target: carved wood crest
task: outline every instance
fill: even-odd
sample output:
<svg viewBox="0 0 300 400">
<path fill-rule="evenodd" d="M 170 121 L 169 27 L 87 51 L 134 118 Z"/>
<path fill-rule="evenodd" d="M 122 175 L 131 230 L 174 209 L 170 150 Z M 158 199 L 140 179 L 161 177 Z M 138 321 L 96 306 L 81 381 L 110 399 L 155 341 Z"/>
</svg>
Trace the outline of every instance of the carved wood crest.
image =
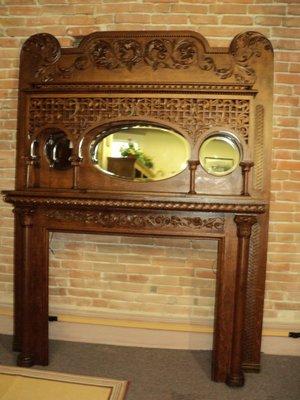
<svg viewBox="0 0 300 400">
<path fill-rule="evenodd" d="M 251 86 L 255 83 L 256 73 L 251 64 L 253 59 L 260 56 L 263 51 L 273 51 L 270 43 L 264 36 L 257 32 L 248 32 L 235 36 L 229 48 L 229 56 L 225 63 L 216 61 L 213 50 L 209 46 L 207 42 L 201 35 L 189 32 L 179 33 L 155 32 L 151 33 L 135 32 L 122 32 L 112 35 L 102 32 L 96 32 L 89 35 L 82 40 L 78 48 L 80 55 L 76 56 L 67 66 L 61 62 L 62 54 L 61 48 L 57 39 L 51 35 L 45 33 L 34 35 L 27 40 L 23 47 L 23 52 L 34 56 L 34 63 L 35 77 L 42 83 L 58 80 L 71 79 L 74 73 L 84 71 L 91 68 L 111 70 L 120 69 L 135 70 L 140 67 L 144 67 L 154 70 L 164 69 L 177 70 L 195 68 L 199 71 L 209 71 L 218 81 L 230 80 L 239 83 L 245 83 Z"/>
</svg>

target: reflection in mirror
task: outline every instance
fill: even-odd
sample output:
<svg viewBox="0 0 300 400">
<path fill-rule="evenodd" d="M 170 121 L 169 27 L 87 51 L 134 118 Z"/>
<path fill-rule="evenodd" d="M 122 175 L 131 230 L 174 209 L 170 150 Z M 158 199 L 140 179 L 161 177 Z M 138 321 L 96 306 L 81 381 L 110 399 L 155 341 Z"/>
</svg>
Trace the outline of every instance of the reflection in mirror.
<svg viewBox="0 0 300 400">
<path fill-rule="evenodd" d="M 202 167 L 209 173 L 213 175 L 220 176 L 226 175 L 232 172 L 236 169 L 240 162 L 241 156 L 240 146 L 236 138 L 232 135 L 226 132 L 219 132 L 214 134 L 205 140 L 204 141 L 200 148 L 200 152 L 199 156 Z"/>
<path fill-rule="evenodd" d="M 64 132 L 59 130 L 55 130 L 48 137 L 45 143 L 45 152 L 49 161 L 51 167 L 58 170 L 65 170 L 71 168 L 71 163 L 72 147 L 71 143 Z"/>
<path fill-rule="evenodd" d="M 165 179 L 176 175 L 185 169 L 190 155 L 190 148 L 188 142 L 179 134 L 171 130 L 152 125 L 138 124 L 119 127 L 103 138 L 104 131 L 94 141 L 91 148 L 92 160 L 99 168 L 105 172 L 113 175 L 138 181 L 156 181 Z"/>
</svg>

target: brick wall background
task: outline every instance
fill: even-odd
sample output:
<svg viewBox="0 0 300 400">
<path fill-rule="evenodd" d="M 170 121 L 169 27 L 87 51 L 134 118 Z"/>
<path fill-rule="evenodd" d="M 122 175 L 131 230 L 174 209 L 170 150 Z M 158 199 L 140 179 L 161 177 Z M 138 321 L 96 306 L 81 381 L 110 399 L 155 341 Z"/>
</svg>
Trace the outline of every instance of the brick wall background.
<svg viewBox="0 0 300 400">
<path fill-rule="evenodd" d="M 66 307 L 70 310 L 82 306 L 86 312 L 96 312 L 99 308 L 118 313 L 153 316 L 158 315 L 165 321 L 170 318 L 187 322 L 191 320 L 210 320 L 213 315 L 217 242 L 213 241 L 180 238 L 159 238 L 120 236 L 64 234 L 55 233 L 51 242 L 51 250 L 50 304 L 56 308 Z"/>
<path fill-rule="evenodd" d="M 247 30 L 255 30 L 264 34 L 272 41 L 275 52 L 274 124 L 273 135 L 272 190 L 265 312 L 265 322 L 274 326 L 290 323 L 296 326 L 300 324 L 300 135 L 299 127 L 300 63 L 300 5 L 298 0 L 219 0 L 135 0 L 1 0 L 0 8 L 0 189 L 14 188 L 15 145 L 17 108 L 18 60 L 21 45 L 29 35 L 40 32 L 48 32 L 58 37 L 63 46 L 71 46 L 75 36 L 99 30 L 188 29 L 198 31 L 208 39 L 211 46 L 227 46 L 235 34 Z M 213 242 L 190 240 L 147 239 L 112 236 L 65 235 L 55 234 L 51 243 L 51 305 L 57 308 L 73 308 L 101 312 L 118 310 L 119 315 L 136 315 L 142 312 L 146 319 L 155 316 L 163 321 L 167 318 L 176 320 L 197 319 L 211 321 L 213 316 L 215 248 Z M 0 304 L 12 302 L 13 221 L 11 207 L 1 202 L 0 253 Z"/>
</svg>

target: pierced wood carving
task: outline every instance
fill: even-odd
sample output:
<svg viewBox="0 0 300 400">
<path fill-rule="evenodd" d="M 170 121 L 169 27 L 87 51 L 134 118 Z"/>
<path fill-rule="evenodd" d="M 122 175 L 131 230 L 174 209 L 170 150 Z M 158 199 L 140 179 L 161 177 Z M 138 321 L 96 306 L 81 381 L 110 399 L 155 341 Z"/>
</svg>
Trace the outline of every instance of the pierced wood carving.
<svg viewBox="0 0 300 400">
<path fill-rule="evenodd" d="M 45 124 L 53 125 L 62 124 L 73 134 L 78 137 L 87 129 L 104 120 L 133 117 L 144 119 L 149 117 L 175 124 L 184 129 L 190 137 L 194 144 L 204 131 L 212 127 L 220 125 L 225 128 L 238 132 L 248 141 L 250 104 L 248 99 L 210 99 L 176 98 L 142 98 L 126 97 L 112 98 L 108 97 L 102 98 L 98 97 L 56 98 L 35 98 L 30 98 L 30 108 L 29 131 L 31 135 L 37 134 Z"/>
</svg>

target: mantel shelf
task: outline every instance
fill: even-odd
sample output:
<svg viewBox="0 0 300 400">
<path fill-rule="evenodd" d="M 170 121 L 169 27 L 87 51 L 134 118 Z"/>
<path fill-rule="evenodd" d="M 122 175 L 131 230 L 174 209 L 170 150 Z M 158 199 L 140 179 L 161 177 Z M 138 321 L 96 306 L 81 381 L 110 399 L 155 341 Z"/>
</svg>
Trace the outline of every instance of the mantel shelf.
<svg viewBox="0 0 300 400">
<path fill-rule="evenodd" d="M 41 191 L 25 190 L 27 191 L 2 191 L 5 201 L 17 205 L 62 207 L 66 206 L 71 208 L 86 207 L 92 208 L 96 207 L 119 208 L 148 209 L 186 211 L 221 212 L 259 214 L 265 213 L 267 209 L 267 202 L 263 200 L 259 200 L 240 196 L 193 196 L 187 195 L 179 196 L 177 193 L 176 196 L 159 196 L 143 195 L 139 193 L 134 194 L 112 193 L 105 193 L 101 192 L 97 193 L 89 193 L 50 191 L 49 192 Z"/>
</svg>

